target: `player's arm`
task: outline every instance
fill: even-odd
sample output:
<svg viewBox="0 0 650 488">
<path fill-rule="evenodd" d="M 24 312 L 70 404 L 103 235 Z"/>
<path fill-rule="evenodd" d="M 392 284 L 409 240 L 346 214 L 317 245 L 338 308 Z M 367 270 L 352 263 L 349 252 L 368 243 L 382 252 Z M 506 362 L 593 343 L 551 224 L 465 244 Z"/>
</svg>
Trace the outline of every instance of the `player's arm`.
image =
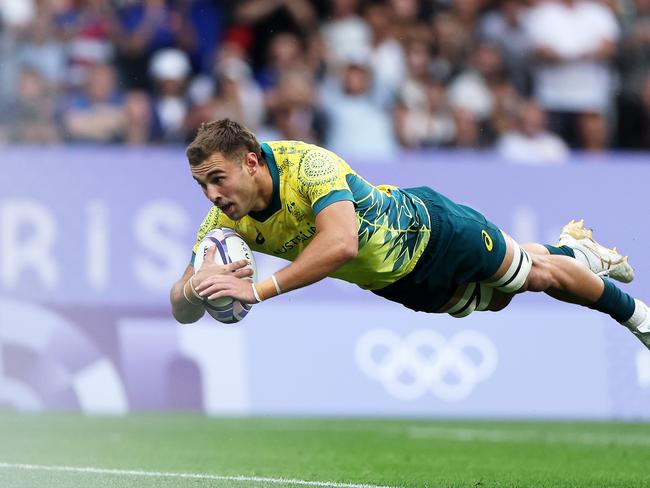
<svg viewBox="0 0 650 488">
<path fill-rule="evenodd" d="M 345 200 L 332 203 L 319 212 L 316 217 L 316 225 L 317 231 L 313 239 L 290 265 L 275 273 L 276 278 L 283 292 L 303 287 L 318 281 L 330 275 L 350 260 L 356 257 L 358 250 L 358 223 L 353 202 Z"/>
<path fill-rule="evenodd" d="M 357 255 L 358 249 L 358 224 L 354 204 L 346 199 L 332 203 L 324 208 L 317 214 L 315 223 L 317 231 L 312 240 L 292 263 L 274 274 L 279 288 L 282 293 L 306 286 L 325 278 Z M 263 300 L 278 295 L 275 284 L 270 277 L 262 280 L 255 285 L 256 297 L 250 282 L 234 279 L 229 276 L 214 276 L 211 280 L 206 280 L 196 287 L 200 295 L 212 299 L 227 296 L 236 298 L 247 303 L 256 303 L 259 298 Z"/>
<path fill-rule="evenodd" d="M 189 280 L 194 276 L 194 268 L 190 264 L 186 269 L 181 279 L 173 285 L 170 293 L 170 297 L 172 308 L 172 314 L 177 321 L 184 324 L 193 323 L 199 320 L 205 314 L 205 309 L 201 300 L 195 296 L 192 290 L 192 284 Z"/>
</svg>

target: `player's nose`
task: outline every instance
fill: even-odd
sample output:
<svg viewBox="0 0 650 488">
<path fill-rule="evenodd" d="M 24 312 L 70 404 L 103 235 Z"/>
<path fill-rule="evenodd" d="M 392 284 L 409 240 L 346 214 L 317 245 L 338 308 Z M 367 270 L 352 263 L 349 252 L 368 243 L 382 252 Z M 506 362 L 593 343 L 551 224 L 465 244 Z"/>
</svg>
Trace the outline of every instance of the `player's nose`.
<svg viewBox="0 0 650 488">
<path fill-rule="evenodd" d="M 213 204 L 217 205 L 220 200 L 222 199 L 217 187 L 213 185 L 209 185 L 208 184 L 206 193 L 208 198 Z"/>
</svg>

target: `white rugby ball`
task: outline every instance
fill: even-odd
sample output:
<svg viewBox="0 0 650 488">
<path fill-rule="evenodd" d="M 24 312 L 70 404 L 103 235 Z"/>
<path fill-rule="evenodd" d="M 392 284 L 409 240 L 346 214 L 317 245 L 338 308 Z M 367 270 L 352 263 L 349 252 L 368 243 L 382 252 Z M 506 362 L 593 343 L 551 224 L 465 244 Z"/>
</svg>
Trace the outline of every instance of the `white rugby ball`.
<svg viewBox="0 0 650 488">
<path fill-rule="evenodd" d="M 202 266 L 209 247 L 215 246 L 214 263 L 222 265 L 245 259 L 253 271 L 252 281 L 257 281 L 257 272 L 255 260 L 252 252 L 246 242 L 234 230 L 227 228 L 216 228 L 209 232 L 199 243 L 194 260 L 194 269 L 195 275 Z M 214 300 L 204 299 L 204 305 L 209 314 L 219 322 L 231 324 L 241 321 L 250 311 L 252 304 L 246 304 L 228 297 L 222 297 Z"/>
</svg>

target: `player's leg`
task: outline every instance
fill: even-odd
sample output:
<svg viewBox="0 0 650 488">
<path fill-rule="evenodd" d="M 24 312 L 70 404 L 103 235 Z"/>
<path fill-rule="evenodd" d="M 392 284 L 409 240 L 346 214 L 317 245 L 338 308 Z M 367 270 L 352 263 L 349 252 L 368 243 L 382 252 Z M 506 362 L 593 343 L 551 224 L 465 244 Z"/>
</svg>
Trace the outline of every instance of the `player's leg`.
<svg viewBox="0 0 650 488">
<path fill-rule="evenodd" d="M 520 246 L 506 234 L 496 236 L 492 231 L 493 240 L 501 239 L 506 250 L 503 261 L 495 274 L 483 283 L 468 283 L 460 285 L 454 294 L 441 310 L 455 317 L 464 317 L 475 311 L 499 311 L 506 307 L 511 301 L 515 294 L 520 292 L 526 280 L 532 264 L 531 255 L 538 256 L 542 263 L 551 255 L 564 255 L 568 259 L 573 258 L 573 252 L 571 248 L 556 248 L 535 243 L 524 244 Z M 557 290 L 547 291 L 554 298 L 569 302 L 587 305 L 589 301 L 580 300 L 570 294 Z M 592 273 L 587 269 L 574 262 L 582 273 Z M 598 296 L 602 293 L 602 289 L 594 291 L 594 295 Z"/>
<path fill-rule="evenodd" d="M 585 227 L 583 220 L 578 221 L 572 220 L 563 227 L 557 246 L 529 243 L 520 245 L 530 254 L 546 255 L 550 254 L 568 256 L 576 259 L 598 275 L 606 276 L 624 283 L 628 283 L 634 280 L 634 271 L 628 261 L 628 257 L 620 254 L 615 247 L 610 249 L 598 243 L 593 237 L 593 231 Z"/>
<path fill-rule="evenodd" d="M 566 256 L 550 254 L 529 254 L 516 243 L 510 236 L 506 236 L 506 251 L 504 261 L 495 274 L 487 283 L 504 293 L 511 293 L 527 291 L 541 291 L 559 300 L 582 305 L 607 314 L 623 325 L 627 327 L 650 348 L 650 309 L 642 302 L 633 298 L 621 290 L 609 280 L 601 278 L 577 260 Z"/>
<path fill-rule="evenodd" d="M 439 311 L 441 313 L 447 313 L 457 318 L 465 317 L 475 311 L 499 311 L 503 309 L 510 303 L 514 296 L 512 293 L 507 294 L 499 291 L 485 284 L 476 282 L 461 284 L 453 295 Z"/>
</svg>

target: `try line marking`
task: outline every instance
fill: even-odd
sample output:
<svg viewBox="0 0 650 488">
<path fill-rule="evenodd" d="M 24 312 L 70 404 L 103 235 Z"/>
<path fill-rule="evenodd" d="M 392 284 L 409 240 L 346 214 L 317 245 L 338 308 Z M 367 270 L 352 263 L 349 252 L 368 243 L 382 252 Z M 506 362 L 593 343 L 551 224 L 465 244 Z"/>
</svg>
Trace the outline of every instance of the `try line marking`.
<svg viewBox="0 0 650 488">
<path fill-rule="evenodd" d="M 193 473 L 165 472 L 134 470 L 111 469 L 88 467 L 55 466 L 41 465 L 4 463 L 0 462 L 0 469 L 7 469 L 33 471 L 62 472 L 70 473 L 93 474 L 120 476 L 136 476 L 158 478 L 166 478 L 187 479 L 221 481 L 252 482 L 331 488 L 399 488 L 393 486 L 315 481 L 264 477 L 230 476 Z"/>
</svg>

